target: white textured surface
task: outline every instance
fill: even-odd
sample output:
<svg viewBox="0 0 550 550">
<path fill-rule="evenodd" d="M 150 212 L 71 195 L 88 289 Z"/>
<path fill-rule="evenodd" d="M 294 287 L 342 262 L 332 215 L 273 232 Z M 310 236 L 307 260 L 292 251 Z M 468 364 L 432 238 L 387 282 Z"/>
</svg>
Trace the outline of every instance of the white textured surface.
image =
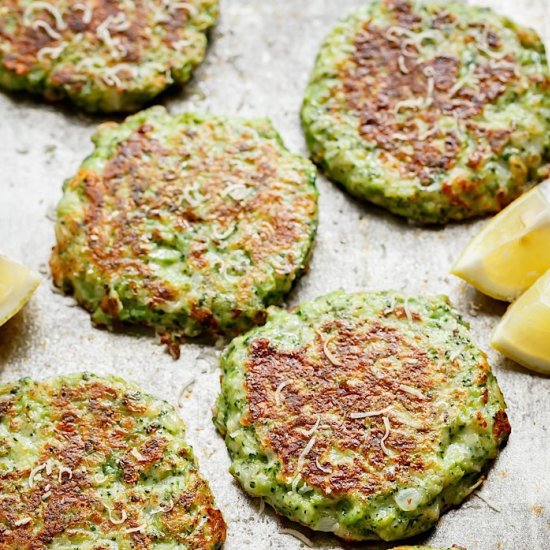
<svg viewBox="0 0 550 550">
<path fill-rule="evenodd" d="M 487 351 L 507 400 L 513 431 L 508 445 L 493 468 L 480 494 L 500 511 L 496 512 L 476 496 L 444 516 L 437 529 L 418 540 L 438 545 L 462 544 L 470 550 L 550 550 L 550 379 L 523 370 L 500 357 L 488 347 L 489 332 L 505 309 L 503 305 L 483 297 L 447 273 L 453 259 L 482 222 L 454 225 L 437 231 L 414 228 L 376 209 L 358 204 L 320 176 L 320 230 L 310 271 L 288 301 L 296 303 L 339 288 L 348 290 L 397 288 L 408 292 L 447 293 L 471 324 L 480 345 Z M 211 425 L 211 408 L 219 387 L 215 350 L 194 345 L 183 346 L 181 359 L 175 363 L 149 336 L 96 330 L 91 327 L 88 314 L 74 305 L 71 299 L 52 293 L 50 280 L 44 274 L 44 283 L 26 309 L 0 330 L 0 382 L 24 376 L 40 378 L 70 371 L 89 370 L 101 374 L 113 373 L 137 381 L 145 389 L 176 404 L 181 387 L 193 376 L 198 380 L 182 400 L 181 413 L 188 426 L 188 434 L 229 526 L 227 550 L 299 548 L 301 543 L 277 530 L 286 523 L 269 511 L 258 515 L 258 503 L 244 496 L 227 472 L 229 463 L 224 444 Z M 172 112 L 199 109 L 221 113 L 271 117 L 291 149 L 306 154 L 298 116 L 302 95 L 319 43 L 338 18 L 363 2 L 359 0 L 229 0 L 222 1 L 222 13 L 207 60 L 185 92 L 163 98 Z M 0 96 L 0 251 L 44 273 L 54 237 L 51 215 L 61 193 L 61 182 L 75 171 L 83 157 L 91 151 L 90 135 L 101 118 L 86 117 L 69 108 L 44 105 L 38 100 Z M 486 3 L 542 32 L 550 32 L 550 0 L 494 0 Z M 338 540 L 304 531 L 321 548 L 340 548 Z M 346 549 L 371 545 L 343 545 Z"/>
</svg>

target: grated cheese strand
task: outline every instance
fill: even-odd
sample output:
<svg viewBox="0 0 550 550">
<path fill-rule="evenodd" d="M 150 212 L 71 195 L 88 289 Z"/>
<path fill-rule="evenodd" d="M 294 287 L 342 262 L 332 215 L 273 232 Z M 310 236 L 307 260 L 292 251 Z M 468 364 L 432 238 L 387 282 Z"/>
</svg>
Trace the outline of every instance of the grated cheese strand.
<svg viewBox="0 0 550 550">
<path fill-rule="evenodd" d="M 82 3 L 78 3 L 73 6 L 73 11 L 82 11 L 83 15 L 82 16 L 82 23 L 87 24 L 91 23 L 93 16 L 93 12 L 91 7 L 86 4 Z"/>
<path fill-rule="evenodd" d="M 420 390 L 411 386 L 409 386 L 405 384 L 399 384 L 399 388 L 403 391 L 424 400 L 426 397 Z"/>
<path fill-rule="evenodd" d="M 484 502 L 488 507 L 495 511 L 499 513 L 501 512 L 501 510 L 492 504 L 489 500 L 482 496 L 478 493 L 475 493 L 474 496 L 478 498 Z"/>
<path fill-rule="evenodd" d="M 391 298 L 390 306 L 389 307 L 385 309 L 383 313 L 386 315 L 394 312 L 396 304 L 396 299 L 395 295 L 392 295 Z"/>
<path fill-rule="evenodd" d="M 313 436 L 301 452 L 298 458 L 298 469 L 302 469 L 301 468 L 306 457 L 313 447 L 316 441 L 316 437 L 314 436 Z"/>
<path fill-rule="evenodd" d="M 36 56 L 39 61 L 44 61 L 45 57 L 48 57 L 54 60 L 57 59 L 64 49 L 64 45 L 56 47 L 45 47 L 39 50 Z"/>
<path fill-rule="evenodd" d="M 166 513 L 172 510 L 174 506 L 174 503 L 172 499 L 166 504 L 168 504 L 166 507 L 160 506 L 159 507 L 152 510 L 151 510 L 150 514 L 153 515 L 160 513 Z"/>
<path fill-rule="evenodd" d="M 236 227 L 235 225 L 232 225 L 224 231 L 220 232 L 218 232 L 215 230 L 212 231 L 212 235 L 215 241 L 216 240 L 222 241 L 226 239 L 235 231 Z"/>
<path fill-rule="evenodd" d="M 315 462 L 318 469 L 325 473 L 331 473 L 332 471 L 332 469 L 324 466 L 319 462 L 319 458 L 317 457 Z"/>
<path fill-rule="evenodd" d="M 413 323 L 414 319 L 413 320 L 413 316 L 409 307 L 409 302 L 410 298 L 406 298 L 403 304 L 403 308 L 406 316 L 409 323 Z"/>
<path fill-rule="evenodd" d="M 380 441 L 380 445 L 384 453 L 390 457 L 391 453 L 387 447 L 386 448 L 385 442 L 388 438 L 390 434 L 391 428 L 390 422 L 388 418 L 389 417 L 384 416 L 383 421 L 385 429 L 385 433 Z"/>
<path fill-rule="evenodd" d="M 409 71 L 406 65 L 404 55 L 400 55 L 398 58 L 398 66 L 400 70 L 403 74 L 407 74 L 410 72 Z"/>
<path fill-rule="evenodd" d="M 313 542 L 307 537 L 302 533 L 294 529 L 288 528 L 282 528 L 277 531 L 281 534 L 287 534 L 292 536 L 296 538 L 305 545 L 309 547 L 313 547 Z"/>
<path fill-rule="evenodd" d="M 355 419 L 361 419 L 369 417 L 379 416 L 384 414 L 392 410 L 393 406 L 391 405 L 379 410 L 378 410 L 363 412 L 350 413 L 350 418 Z"/>
<path fill-rule="evenodd" d="M 424 426 L 422 422 L 415 420 L 411 418 L 405 413 L 396 411 L 397 410 L 392 410 L 390 414 L 395 419 L 402 424 L 406 425 L 415 429 L 420 429 Z"/>
<path fill-rule="evenodd" d="M 314 425 L 310 430 L 305 430 L 303 431 L 304 435 L 309 436 L 313 435 L 318 429 L 320 424 L 321 419 L 320 415 L 317 415 L 317 420 Z"/>
<path fill-rule="evenodd" d="M 403 109 L 418 109 L 424 106 L 425 101 L 424 98 L 414 98 L 412 99 L 404 100 L 397 103 L 396 104 L 393 109 L 395 113 L 399 113 Z"/>
<path fill-rule="evenodd" d="M 61 39 L 61 35 L 56 31 L 46 22 L 42 20 L 36 20 L 31 24 L 31 28 L 36 31 L 40 29 L 47 33 L 52 39 L 57 40 Z"/>
<path fill-rule="evenodd" d="M 173 11 L 182 10 L 186 10 L 191 16 L 195 16 L 199 13 L 197 7 L 187 2 L 176 2 L 175 4 L 171 4 L 170 6 L 170 10 Z"/>
<path fill-rule="evenodd" d="M 338 360 L 331 352 L 327 346 L 334 340 L 335 336 L 328 337 L 318 330 L 317 329 L 317 333 L 323 343 L 323 352 L 327 359 L 335 366 L 342 366 Z"/>
<path fill-rule="evenodd" d="M 43 464 L 39 466 L 30 471 L 29 477 L 28 484 L 30 488 L 32 488 L 34 484 L 34 479 L 36 475 L 44 469 L 46 468 L 46 464 Z"/>
<path fill-rule="evenodd" d="M 23 20 L 27 25 L 30 20 L 31 16 L 35 10 L 43 10 L 48 12 L 55 19 L 56 29 L 62 31 L 68 28 L 63 19 L 62 15 L 56 7 L 46 2 L 41 1 L 37 1 L 30 4 L 25 10 L 23 17 Z"/>
<path fill-rule="evenodd" d="M 285 380 L 278 385 L 275 391 L 275 400 L 277 407 L 281 407 L 281 393 L 284 388 L 288 385 L 291 384 L 291 380 Z"/>
<path fill-rule="evenodd" d="M 32 518 L 28 517 L 24 518 L 22 518 L 18 520 L 17 520 L 12 524 L 15 526 L 21 526 L 26 524 L 32 521 Z"/>
<path fill-rule="evenodd" d="M 69 468 L 60 465 L 58 477 L 58 482 L 62 484 L 63 478 L 63 474 L 66 473 L 68 474 L 68 480 L 72 479 L 73 475 L 73 471 Z"/>
<path fill-rule="evenodd" d="M 196 377 L 193 376 L 183 384 L 178 397 L 178 407 L 181 408 L 184 406 L 184 397 L 186 392 L 190 387 L 194 385 L 196 381 Z"/>
<path fill-rule="evenodd" d="M 112 517 L 113 510 L 110 508 L 106 507 L 108 511 L 109 519 L 113 524 L 118 525 L 119 525 L 125 522 L 127 518 L 126 510 L 122 510 L 120 519 L 116 519 Z"/>
<path fill-rule="evenodd" d="M 298 457 L 296 468 L 296 474 L 292 482 L 292 488 L 294 492 L 298 483 L 301 478 L 301 474 L 300 472 L 303 466 L 306 457 L 313 447 L 316 441 L 316 437 L 314 435 L 300 453 Z"/>
</svg>

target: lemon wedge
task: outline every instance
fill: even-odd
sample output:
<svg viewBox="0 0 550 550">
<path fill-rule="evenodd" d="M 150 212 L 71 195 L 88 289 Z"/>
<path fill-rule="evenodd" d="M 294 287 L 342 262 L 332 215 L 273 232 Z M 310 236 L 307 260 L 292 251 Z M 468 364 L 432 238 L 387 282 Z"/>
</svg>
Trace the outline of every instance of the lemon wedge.
<svg viewBox="0 0 550 550">
<path fill-rule="evenodd" d="M 26 267 L 4 256 L 0 255 L 0 326 L 2 325 L 22 309 L 28 301 L 40 283 L 40 277 Z"/>
<path fill-rule="evenodd" d="M 465 280 L 482 292 L 494 298 L 511 302 L 520 295 L 550 268 L 550 180 L 547 180 L 520 197 L 489 221 L 465 248 L 450 272 Z"/>
<path fill-rule="evenodd" d="M 506 313 L 493 332 L 491 339 L 492 346 L 503 354 L 520 364 L 534 371 L 550 374 L 550 271 L 549 271 L 539 279 L 509 307 Z"/>
</svg>

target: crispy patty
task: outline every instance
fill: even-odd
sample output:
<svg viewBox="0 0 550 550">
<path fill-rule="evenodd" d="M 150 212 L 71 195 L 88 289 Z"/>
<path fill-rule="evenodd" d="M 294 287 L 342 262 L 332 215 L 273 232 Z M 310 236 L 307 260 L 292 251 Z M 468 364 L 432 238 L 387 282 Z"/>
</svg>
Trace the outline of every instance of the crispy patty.
<svg viewBox="0 0 550 550">
<path fill-rule="evenodd" d="M 333 180 L 340 183 L 356 196 L 382 206 L 395 213 L 423 223 L 441 223 L 498 211 L 534 183 L 548 174 L 550 157 L 550 79 L 543 44 L 535 32 L 519 26 L 487 9 L 456 2 L 441 3 L 398 0 L 382 0 L 368 3 L 339 24 L 328 36 L 319 53 L 303 103 L 302 118 L 307 140 L 313 157 Z"/>
<path fill-rule="evenodd" d="M 209 549 L 219 548 L 225 539 L 226 528 L 222 515 L 215 507 L 207 482 L 201 478 L 191 448 L 184 442 L 185 428 L 172 406 L 140 391 L 138 387 L 117 378 L 99 378 L 89 374 L 73 374 L 36 383 L 27 378 L 0 386 L 0 549 L 36 550 L 48 548 L 78 548 L 82 550 L 178 548 Z"/>
<path fill-rule="evenodd" d="M 65 184 L 63 197 L 59 204 L 56 230 L 57 242 L 50 261 L 55 284 L 73 293 L 78 301 L 92 313 L 94 322 L 108 325 L 114 320 L 144 324 L 186 335 L 235 333 L 265 319 L 265 306 L 279 301 L 289 290 L 306 265 L 317 227 L 317 196 L 314 166 L 307 160 L 289 152 L 268 120 L 247 121 L 189 114 L 172 116 L 159 106 L 129 117 L 123 124 L 103 124 L 93 138 L 97 148 L 84 162 L 76 175 Z"/>
<path fill-rule="evenodd" d="M 0 86 L 10 90 L 26 90 L 42 94 L 49 99 L 69 98 L 84 109 L 91 111 L 128 111 L 135 110 L 173 84 L 188 81 L 192 71 L 204 58 L 207 41 L 205 33 L 215 22 L 218 12 L 218 0 L 143 0 L 114 2 L 110 0 L 50 0 L 46 1 L 6 0 L 0 4 Z"/>
<path fill-rule="evenodd" d="M 430 529 L 449 506 L 457 505 L 480 484 L 485 470 L 510 432 L 504 400 L 483 352 L 473 343 L 466 326 L 445 298 L 406 297 L 392 292 L 349 294 L 339 291 L 306 303 L 293 312 L 270 308 L 267 323 L 234 340 L 222 356 L 223 378 L 214 423 L 223 434 L 232 460 L 231 471 L 248 494 L 263 498 L 281 514 L 317 530 L 333 532 L 346 539 L 402 539 Z"/>
</svg>

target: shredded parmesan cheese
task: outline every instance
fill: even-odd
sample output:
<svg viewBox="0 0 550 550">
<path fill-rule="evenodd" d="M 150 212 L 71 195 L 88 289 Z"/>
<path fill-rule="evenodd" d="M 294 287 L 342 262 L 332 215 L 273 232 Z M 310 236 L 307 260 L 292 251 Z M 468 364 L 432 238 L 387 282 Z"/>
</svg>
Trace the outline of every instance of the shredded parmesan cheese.
<svg viewBox="0 0 550 550">
<path fill-rule="evenodd" d="M 88 24 L 92 21 L 93 15 L 92 8 L 86 4 L 82 3 L 78 3 L 73 6 L 73 11 L 81 11 L 82 13 L 82 21 L 84 24 Z"/>
<path fill-rule="evenodd" d="M 152 510 L 150 513 L 152 515 L 160 513 L 166 513 L 172 510 L 174 506 L 174 504 L 173 500 L 170 500 L 167 504 L 167 506 L 160 506 L 157 508 Z"/>
<path fill-rule="evenodd" d="M 397 103 L 396 104 L 393 109 L 395 113 L 399 113 L 403 109 L 418 109 L 425 105 L 424 104 L 425 100 L 422 98 L 414 98 L 412 99 L 404 100 Z"/>
<path fill-rule="evenodd" d="M 398 66 L 400 70 L 403 74 L 407 74 L 410 72 L 409 71 L 406 65 L 404 55 L 400 55 L 398 58 Z"/>
<path fill-rule="evenodd" d="M 22 518 L 18 520 L 17 520 L 12 524 L 15 526 L 21 526 L 26 524 L 32 521 L 32 518 L 28 517 L 24 518 Z"/>
<path fill-rule="evenodd" d="M 397 42 L 397 36 L 406 36 L 415 42 L 417 39 L 417 34 L 404 27 L 393 25 L 395 26 L 390 26 L 386 32 L 386 38 L 390 41 Z"/>
<path fill-rule="evenodd" d="M 407 414 L 402 412 L 403 411 L 391 410 L 390 415 L 402 424 L 406 425 L 415 429 L 420 429 L 424 426 L 421 422 L 417 421 L 412 418 Z"/>
<path fill-rule="evenodd" d="M 390 305 L 387 309 L 385 309 L 383 313 L 386 315 L 394 312 L 394 311 L 396 304 L 396 299 L 395 295 L 392 295 Z"/>
<path fill-rule="evenodd" d="M 319 458 L 317 457 L 315 462 L 318 469 L 325 473 L 331 473 L 332 471 L 332 469 L 324 466 L 319 462 Z"/>
<path fill-rule="evenodd" d="M 281 407 L 281 393 L 284 388 L 288 385 L 291 384 L 291 380 L 285 380 L 278 385 L 275 391 L 275 402 L 277 407 Z"/>
<path fill-rule="evenodd" d="M 119 525 L 125 522 L 127 518 L 127 515 L 125 510 L 121 510 L 121 517 L 118 519 L 114 518 L 112 514 L 113 510 L 110 508 L 106 507 L 108 511 L 109 519 L 113 524 L 118 525 Z"/>
<path fill-rule="evenodd" d="M 66 473 L 68 474 L 68 480 L 72 479 L 73 475 L 72 469 L 62 466 L 59 467 L 58 481 L 60 484 L 63 480 L 63 474 Z"/>
<path fill-rule="evenodd" d="M 324 334 L 317 330 L 317 333 L 321 339 L 323 343 L 323 353 L 331 363 L 335 366 L 341 366 L 341 364 L 337 358 L 332 354 L 328 346 L 333 340 L 336 336 L 332 336 L 327 338 Z"/>
<path fill-rule="evenodd" d="M 317 415 L 317 419 L 313 427 L 309 430 L 302 430 L 302 433 L 307 436 L 311 436 L 312 435 L 318 430 L 320 423 L 321 419 L 320 415 Z"/>
<path fill-rule="evenodd" d="M 263 514 L 263 513 L 265 509 L 265 502 L 264 498 L 260 497 L 259 500 L 259 505 L 258 512 L 260 515 Z"/>
<path fill-rule="evenodd" d="M 32 3 L 26 8 L 24 13 L 23 20 L 27 25 L 34 11 L 39 10 L 43 10 L 49 12 L 55 20 L 56 28 L 61 31 L 65 30 L 67 27 L 66 23 L 64 22 L 61 14 L 56 7 L 46 2 L 41 1 L 37 1 Z"/>
<path fill-rule="evenodd" d="M 45 58 L 48 57 L 54 60 L 57 59 L 64 49 L 63 45 L 56 47 L 45 47 L 41 49 L 37 53 L 37 59 L 40 61 L 44 61 Z"/>
<path fill-rule="evenodd" d="M 125 54 L 125 49 L 122 45 L 119 37 L 115 38 L 111 36 L 110 31 L 121 32 L 128 29 L 131 25 L 124 12 L 119 12 L 116 16 L 109 15 L 103 22 L 99 24 L 96 30 L 96 37 L 105 44 L 114 58 L 118 58 Z"/>
<path fill-rule="evenodd" d="M 410 394 L 415 396 L 421 399 L 426 399 L 426 397 L 419 389 L 403 384 L 399 384 L 399 388 L 403 391 Z"/>
<path fill-rule="evenodd" d="M 51 490 L 46 492 L 41 496 L 41 500 L 44 501 L 48 499 L 51 496 L 52 492 Z"/>
<path fill-rule="evenodd" d="M 205 197 L 195 186 L 191 187 L 185 188 L 181 194 L 183 198 L 191 207 L 195 207 L 199 206 L 201 202 L 205 201 Z M 199 197 L 196 196 L 199 195 Z"/>
<path fill-rule="evenodd" d="M 482 484 L 485 478 L 482 476 L 474 485 L 469 488 L 468 493 L 469 494 Z"/>
<path fill-rule="evenodd" d="M 355 419 L 362 419 L 364 418 L 378 416 L 383 415 L 387 413 L 393 409 L 393 405 L 392 407 L 391 405 L 379 410 L 378 410 L 363 412 L 350 413 L 350 418 Z"/>
<path fill-rule="evenodd" d="M 488 507 L 495 511 L 499 513 L 501 512 L 501 510 L 491 503 L 487 498 L 482 496 L 478 493 L 475 493 L 474 496 L 478 498 L 484 502 Z"/>
<path fill-rule="evenodd" d="M 42 20 L 36 20 L 31 24 L 31 28 L 36 31 L 41 29 L 49 35 L 52 39 L 57 40 L 61 39 L 61 35 L 56 31 L 46 22 Z"/>
<path fill-rule="evenodd" d="M 175 3 L 170 5 L 170 7 L 171 11 L 182 10 L 186 10 L 190 15 L 195 16 L 199 13 L 198 12 L 197 7 L 187 2 L 177 2 Z"/>
<path fill-rule="evenodd" d="M 485 47 L 479 43 L 477 43 L 477 49 L 484 54 L 489 57 L 498 60 L 502 59 L 503 57 L 507 55 L 507 52 L 498 52 L 492 51 Z"/>
<path fill-rule="evenodd" d="M 305 545 L 309 547 L 313 547 L 313 542 L 307 537 L 302 533 L 294 529 L 288 528 L 282 528 L 277 531 L 281 534 L 287 534 L 293 536 Z"/>
<path fill-rule="evenodd" d="M 184 398 L 186 393 L 191 386 L 196 382 L 196 377 L 192 377 L 184 383 L 181 389 L 178 399 L 178 407 L 181 408 L 184 406 Z"/>
<path fill-rule="evenodd" d="M 314 435 L 309 441 L 302 451 L 298 457 L 296 469 L 296 474 L 292 482 L 292 487 L 293 491 L 295 491 L 298 483 L 302 477 L 300 472 L 303 466 L 306 457 L 313 447 L 316 441 L 316 437 Z"/>
<path fill-rule="evenodd" d="M 123 86 L 122 82 L 119 77 L 113 74 L 103 74 L 102 79 L 108 86 L 115 87 L 120 90 Z"/>
<path fill-rule="evenodd" d="M 410 298 L 406 298 L 403 304 L 403 308 L 406 316 L 409 323 L 413 323 L 414 319 L 413 320 L 413 316 L 409 307 L 409 302 Z"/>
<path fill-rule="evenodd" d="M 212 231 L 212 236 L 213 236 L 215 240 L 217 240 L 221 241 L 226 239 L 235 231 L 236 227 L 237 226 L 233 225 L 222 232 L 218 232 L 215 230 Z"/>
<path fill-rule="evenodd" d="M 423 72 L 427 79 L 427 88 L 426 95 L 424 101 L 424 106 L 427 107 L 431 105 L 433 101 L 434 83 L 434 69 L 432 66 L 428 66 L 423 69 Z"/>
<path fill-rule="evenodd" d="M 302 465 L 307 455 L 313 447 L 316 441 L 316 437 L 314 435 L 309 441 L 300 454 L 298 458 L 298 465 Z"/>
<path fill-rule="evenodd" d="M 380 445 L 383 451 L 386 455 L 391 455 L 391 453 L 387 447 L 386 448 L 385 442 L 388 438 L 390 434 L 391 428 L 390 422 L 388 418 L 389 417 L 384 416 L 383 421 L 385 429 L 385 433 L 383 436 L 380 441 Z"/>
<path fill-rule="evenodd" d="M 240 184 L 234 184 L 229 186 L 223 191 L 222 196 L 224 197 L 228 196 L 232 199 L 238 202 L 243 200 L 248 197 L 249 193 L 249 189 L 247 186 Z"/>
<path fill-rule="evenodd" d="M 34 484 L 34 479 L 37 474 L 46 468 L 46 464 L 43 464 L 39 466 L 30 471 L 29 477 L 28 484 L 30 488 L 32 488 Z"/>
<path fill-rule="evenodd" d="M 107 478 L 107 476 L 103 474 L 95 474 L 94 476 L 94 480 L 96 483 L 97 484 L 102 484 Z"/>
<path fill-rule="evenodd" d="M 294 493 L 297 489 L 297 486 L 301 479 L 301 474 L 299 473 L 297 473 L 293 479 L 291 484 L 291 488 Z"/>
</svg>

